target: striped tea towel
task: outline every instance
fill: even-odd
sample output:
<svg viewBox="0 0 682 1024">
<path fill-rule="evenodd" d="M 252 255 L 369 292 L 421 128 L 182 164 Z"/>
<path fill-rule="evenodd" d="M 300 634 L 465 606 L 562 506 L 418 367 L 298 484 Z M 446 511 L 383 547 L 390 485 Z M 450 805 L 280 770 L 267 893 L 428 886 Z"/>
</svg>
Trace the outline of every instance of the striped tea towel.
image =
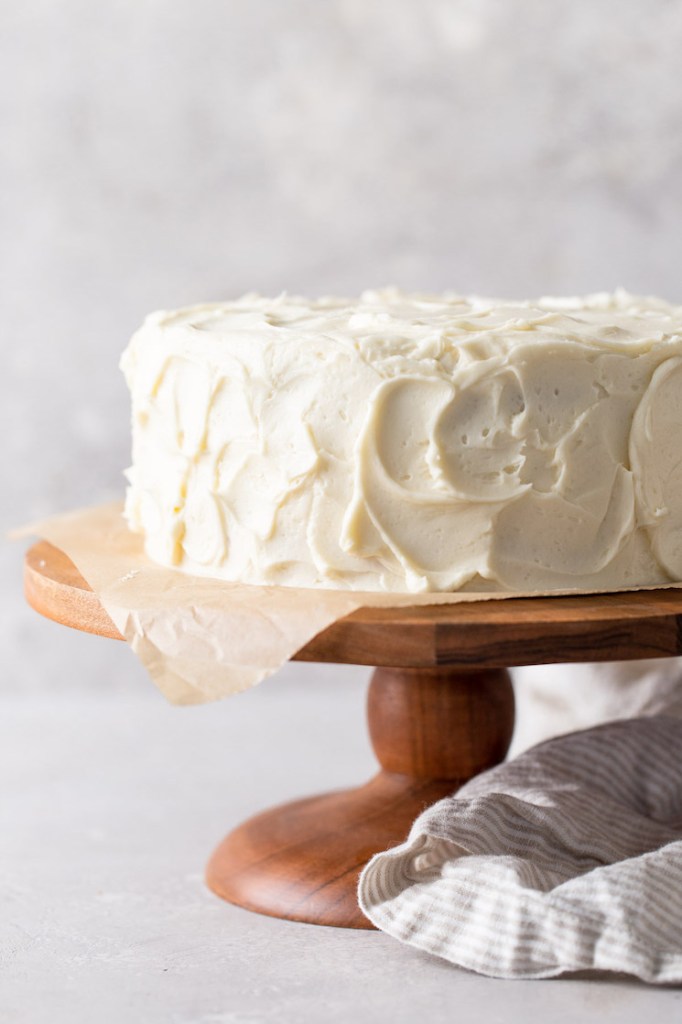
<svg viewBox="0 0 682 1024">
<path fill-rule="evenodd" d="M 550 740 L 473 779 L 457 793 L 428 809 L 417 819 L 405 844 L 374 856 L 361 875 L 358 897 L 363 911 L 378 928 L 399 939 L 476 972 L 502 978 L 542 978 L 587 968 L 625 972 L 649 982 L 682 982 L 682 720 L 657 716 L 615 722 Z"/>
</svg>

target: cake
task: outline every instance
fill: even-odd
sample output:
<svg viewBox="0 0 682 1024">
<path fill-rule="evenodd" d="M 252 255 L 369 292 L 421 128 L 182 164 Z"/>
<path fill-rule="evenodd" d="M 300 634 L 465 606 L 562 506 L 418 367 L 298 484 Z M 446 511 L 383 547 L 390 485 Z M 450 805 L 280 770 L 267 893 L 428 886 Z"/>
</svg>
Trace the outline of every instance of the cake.
<svg viewBox="0 0 682 1024">
<path fill-rule="evenodd" d="M 239 300 L 151 314 L 131 340 L 121 362 L 132 395 L 133 453 L 125 510 L 129 528 L 142 534 L 151 560 L 189 573 L 248 583 L 398 592 L 615 589 L 682 581 L 682 308 L 620 292 L 577 299 L 501 302 L 452 295 L 415 295 L 388 290 L 364 293 L 359 300 L 243 297 Z"/>
</svg>

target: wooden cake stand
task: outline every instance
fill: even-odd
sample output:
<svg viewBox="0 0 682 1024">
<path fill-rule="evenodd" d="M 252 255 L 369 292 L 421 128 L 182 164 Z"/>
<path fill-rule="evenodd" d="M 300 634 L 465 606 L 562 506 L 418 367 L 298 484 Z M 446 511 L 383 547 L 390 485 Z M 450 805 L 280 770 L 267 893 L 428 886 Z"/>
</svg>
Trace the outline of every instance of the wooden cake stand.
<svg viewBox="0 0 682 1024">
<path fill-rule="evenodd" d="M 403 841 L 419 812 L 505 757 L 513 730 L 515 705 L 507 666 L 665 657 L 682 654 L 682 591 L 676 589 L 569 597 L 529 598 L 412 608 L 360 609 L 317 635 L 296 656 L 297 660 L 381 666 L 373 673 L 368 696 L 369 732 L 381 769 L 365 786 L 301 800 L 262 813 L 233 830 L 212 855 L 207 871 L 207 883 L 216 894 L 235 904 L 268 915 L 298 921 L 353 928 L 372 928 L 357 906 L 356 889 L 359 872 L 373 854 Z M 41 541 L 26 553 L 25 592 L 31 606 L 45 616 L 78 629 L 120 639 L 119 632 L 70 560 L 53 546 Z"/>
</svg>

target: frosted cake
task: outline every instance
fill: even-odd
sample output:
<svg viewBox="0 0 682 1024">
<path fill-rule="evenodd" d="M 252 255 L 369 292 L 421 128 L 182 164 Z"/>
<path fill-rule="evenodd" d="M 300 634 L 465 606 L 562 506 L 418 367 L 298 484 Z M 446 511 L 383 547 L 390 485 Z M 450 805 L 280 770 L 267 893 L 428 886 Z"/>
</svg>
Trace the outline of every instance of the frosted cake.
<svg viewBox="0 0 682 1024">
<path fill-rule="evenodd" d="M 404 294 L 389 290 L 365 293 L 358 300 L 244 297 L 240 300 L 151 314 L 133 337 L 121 361 L 132 396 L 133 451 L 125 513 L 131 529 L 143 534 L 147 553 L 156 562 L 192 573 L 251 583 L 392 591 L 611 589 L 682 580 L 682 308 L 620 292 L 577 299 L 542 299 L 533 303 Z"/>
</svg>

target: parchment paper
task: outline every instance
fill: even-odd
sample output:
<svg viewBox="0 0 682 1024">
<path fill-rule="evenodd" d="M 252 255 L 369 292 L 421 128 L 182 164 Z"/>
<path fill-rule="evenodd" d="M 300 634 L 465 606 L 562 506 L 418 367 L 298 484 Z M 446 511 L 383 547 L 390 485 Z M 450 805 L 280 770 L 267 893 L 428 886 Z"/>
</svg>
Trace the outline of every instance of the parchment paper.
<svg viewBox="0 0 682 1024">
<path fill-rule="evenodd" d="M 66 552 L 164 695 L 174 704 L 196 704 L 244 691 L 275 672 L 321 630 L 360 607 L 372 606 L 391 607 L 456 603 L 537 595 L 489 591 L 440 594 L 394 594 L 247 585 L 194 576 L 156 565 L 145 556 L 141 537 L 129 531 L 122 515 L 122 502 L 83 509 L 41 521 L 14 533 L 14 538 L 38 535 Z"/>
</svg>

